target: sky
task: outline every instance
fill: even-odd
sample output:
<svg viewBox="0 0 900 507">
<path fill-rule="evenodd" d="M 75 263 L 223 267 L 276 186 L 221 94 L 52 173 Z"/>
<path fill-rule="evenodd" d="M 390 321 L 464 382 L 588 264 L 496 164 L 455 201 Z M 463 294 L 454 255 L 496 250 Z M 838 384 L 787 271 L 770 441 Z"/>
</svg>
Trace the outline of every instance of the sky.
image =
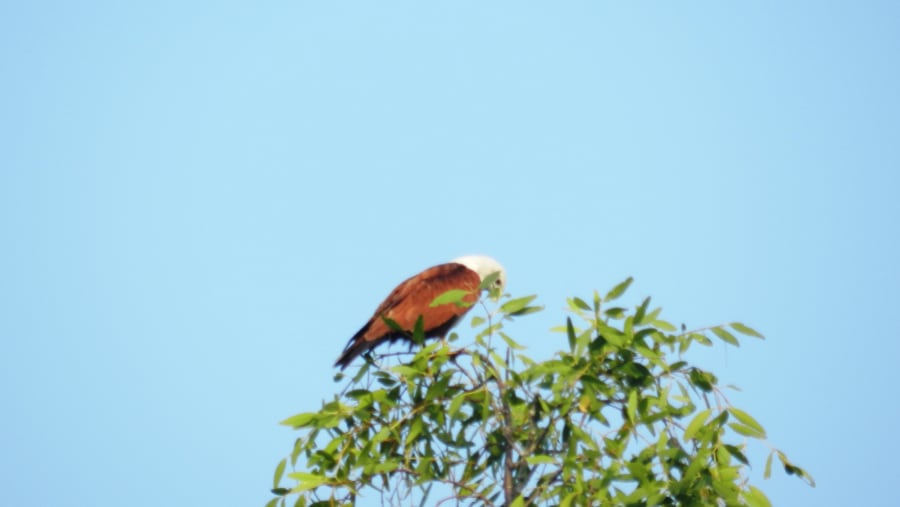
<svg viewBox="0 0 900 507">
<path fill-rule="evenodd" d="M 889 1 L 620 2 L 404 1 L 368 2 L 38 2 L 0 4 L 0 434 L 0 505 L 260 505 L 269 500 L 272 472 L 297 435 L 277 422 L 295 413 L 313 410 L 335 393 L 333 361 L 389 290 L 410 274 L 466 253 L 487 253 L 506 265 L 511 295 L 537 294 L 546 311 L 514 322 L 507 329 L 535 359 L 548 359 L 565 344 L 547 329 L 565 321 L 565 298 L 603 292 L 630 275 L 636 279 L 625 300 L 632 305 L 651 295 L 667 319 L 693 328 L 740 320 L 766 334 L 767 340 L 694 351 L 687 356 L 743 390 L 730 399 L 765 425 L 771 443 L 816 477 L 816 489 L 779 472 L 761 479 L 766 447 L 751 447 L 751 479 L 776 505 L 895 506 L 898 405 L 900 205 L 900 4 Z"/>
</svg>

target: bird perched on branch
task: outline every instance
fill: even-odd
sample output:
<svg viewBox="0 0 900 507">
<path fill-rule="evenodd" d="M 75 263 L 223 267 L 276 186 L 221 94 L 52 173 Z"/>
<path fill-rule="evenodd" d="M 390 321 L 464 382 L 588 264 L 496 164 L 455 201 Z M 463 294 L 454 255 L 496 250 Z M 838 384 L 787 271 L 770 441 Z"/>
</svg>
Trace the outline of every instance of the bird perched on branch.
<svg viewBox="0 0 900 507">
<path fill-rule="evenodd" d="M 433 266 L 399 284 L 378 307 L 366 324 L 351 339 L 334 365 L 344 369 L 357 357 L 384 342 L 406 340 L 411 342 L 416 323 L 421 318 L 425 338 L 444 338 L 449 331 L 469 310 L 478 300 L 483 289 L 500 297 L 506 284 L 506 274 L 504 268 L 493 258 L 480 255 L 470 255 L 457 258 L 448 263 Z M 453 302 L 434 301 L 442 295 L 450 295 Z M 484 288 L 481 283 L 490 279 L 490 286 Z M 452 291 L 457 291 L 461 297 L 454 298 Z"/>
</svg>

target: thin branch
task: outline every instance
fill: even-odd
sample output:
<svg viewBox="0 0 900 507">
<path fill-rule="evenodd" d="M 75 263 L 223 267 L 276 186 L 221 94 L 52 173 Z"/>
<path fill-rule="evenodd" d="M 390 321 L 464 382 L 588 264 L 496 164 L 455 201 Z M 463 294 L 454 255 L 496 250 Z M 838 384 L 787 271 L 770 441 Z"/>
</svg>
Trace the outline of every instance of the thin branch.
<svg viewBox="0 0 900 507">
<path fill-rule="evenodd" d="M 465 493 L 461 496 L 468 497 L 474 497 L 484 502 L 484 505 L 494 505 L 494 503 L 487 497 L 476 491 L 470 486 L 454 480 L 439 477 L 435 477 L 434 480 L 450 485 L 460 490 L 466 491 L 471 493 Z M 420 477 L 419 473 L 413 470 L 403 467 L 399 467 L 393 471 L 406 474 L 415 477 Z M 460 498 L 460 495 L 456 495 L 456 498 Z"/>
</svg>

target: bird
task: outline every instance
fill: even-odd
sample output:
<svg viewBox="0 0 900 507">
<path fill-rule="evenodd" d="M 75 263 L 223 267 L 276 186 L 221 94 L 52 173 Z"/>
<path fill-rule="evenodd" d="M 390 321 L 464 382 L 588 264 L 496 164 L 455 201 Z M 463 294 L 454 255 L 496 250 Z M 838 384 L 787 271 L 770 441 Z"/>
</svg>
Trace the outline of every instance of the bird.
<svg viewBox="0 0 900 507">
<path fill-rule="evenodd" d="M 385 342 L 404 340 L 410 341 L 417 322 L 421 317 L 425 338 L 444 338 L 452 327 L 464 316 L 479 299 L 481 290 L 488 290 L 495 298 L 499 298 L 506 284 L 506 271 L 494 258 L 483 255 L 466 255 L 445 263 L 433 266 L 401 282 L 377 308 L 372 316 L 349 341 L 334 366 L 343 370 L 358 356 Z M 432 306 L 435 299 L 451 290 L 461 290 L 466 292 L 460 304 L 454 302 Z M 494 274 L 490 287 L 482 287 L 482 281 Z M 386 320 L 392 321 L 397 325 L 393 328 Z"/>
</svg>

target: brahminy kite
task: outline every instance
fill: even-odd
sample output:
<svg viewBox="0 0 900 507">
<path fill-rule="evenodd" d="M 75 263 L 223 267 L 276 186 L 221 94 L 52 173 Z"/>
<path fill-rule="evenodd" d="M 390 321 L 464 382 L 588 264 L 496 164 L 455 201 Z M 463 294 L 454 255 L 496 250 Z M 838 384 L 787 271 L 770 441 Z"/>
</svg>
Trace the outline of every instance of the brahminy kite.
<svg viewBox="0 0 900 507">
<path fill-rule="evenodd" d="M 491 287 L 484 288 L 494 294 L 502 294 L 506 281 L 505 270 L 497 261 L 487 256 L 470 255 L 457 258 L 448 263 L 433 266 L 399 284 L 378 307 L 371 318 L 350 340 L 335 364 L 343 370 L 358 356 L 384 342 L 392 342 L 403 339 L 410 340 L 419 318 L 422 317 L 425 338 L 444 338 L 449 331 L 469 310 L 479 299 L 483 281 L 490 276 L 496 274 Z M 461 298 L 462 304 L 450 303 L 431 306 L 435 299 L 451 290 L 461 290 L 467 293 Z M 393 321 L 399 329 L 393 328 L 386 320 Z"/>
</svg>

